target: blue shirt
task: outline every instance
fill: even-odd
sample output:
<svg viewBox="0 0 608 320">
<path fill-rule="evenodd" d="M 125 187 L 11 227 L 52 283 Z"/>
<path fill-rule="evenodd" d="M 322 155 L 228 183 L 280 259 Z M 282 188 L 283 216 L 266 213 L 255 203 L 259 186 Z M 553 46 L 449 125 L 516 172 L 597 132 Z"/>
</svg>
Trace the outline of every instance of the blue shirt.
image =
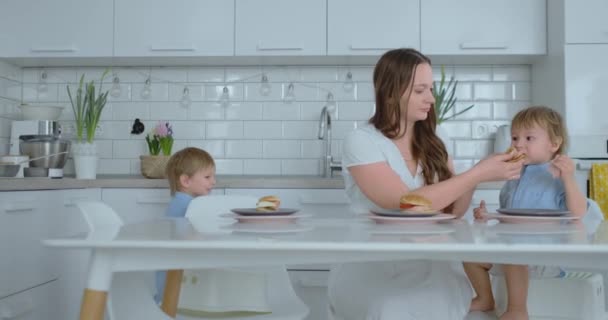
<svg viewBox="0 0 608 320">
<path fill-rule="evenodd" d="M 176 192 L 169 204 L 166 213 L 166 217 L 184 217 L 190 202 L 194 197 L 190 195 L 182 192 Z"/>
<path fill-rule="evenodd" d="M 566 197 L 564 185 L 560 178 L 553 177 L 549 170 L 550 162 L 545 163 L 525 165 L 522 171 L 520 179 L 507 181 L 500 192 L 500 208 L 547 209 L 568 210 L 566 204 Z"/>
</svg>

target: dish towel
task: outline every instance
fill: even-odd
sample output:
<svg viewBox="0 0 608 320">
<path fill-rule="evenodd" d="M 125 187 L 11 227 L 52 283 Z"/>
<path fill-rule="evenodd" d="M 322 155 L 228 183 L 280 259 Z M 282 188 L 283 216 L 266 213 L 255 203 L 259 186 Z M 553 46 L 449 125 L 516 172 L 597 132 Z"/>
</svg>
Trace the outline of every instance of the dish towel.
<svg viewBox="0 0 608 320">
<path fill-rule="evenodd" d="M 598 203 L 603 213 L 605 218 L 608 218 L 608 163 L 593 163 L 592 166 L 589 180 L 590 198 Z"/>
</svg>

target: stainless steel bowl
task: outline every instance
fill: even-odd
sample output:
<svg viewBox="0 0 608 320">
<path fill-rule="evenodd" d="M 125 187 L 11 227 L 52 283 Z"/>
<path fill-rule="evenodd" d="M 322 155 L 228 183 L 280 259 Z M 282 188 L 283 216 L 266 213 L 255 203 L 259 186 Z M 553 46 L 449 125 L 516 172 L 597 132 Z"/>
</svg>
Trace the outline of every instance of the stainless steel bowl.
<svg viewBox="0 0 608 320">
<path fill-rule="evenodd" d="M 0 164 L 0 177 L 15 177 L 19 171 L 21 165 L 17 164 Z"/>
<path fill-rule="evenodd" d="M 21 154 L 28 155 L 31 159 L 48 156 L 50 157 L 31 161 L 29 164 L 30 167 L 55 168 L 59 168 L 60 169 L 64 167 L 68 157 L 67 151 L 69 153 L 70 141 L 62 140 L 48 136 L 44 138 L 38 138 L 20 141 L 20 150 Z M 64 151 L 65 153 L 57 155 L 53 155 Z"/>
</svg>

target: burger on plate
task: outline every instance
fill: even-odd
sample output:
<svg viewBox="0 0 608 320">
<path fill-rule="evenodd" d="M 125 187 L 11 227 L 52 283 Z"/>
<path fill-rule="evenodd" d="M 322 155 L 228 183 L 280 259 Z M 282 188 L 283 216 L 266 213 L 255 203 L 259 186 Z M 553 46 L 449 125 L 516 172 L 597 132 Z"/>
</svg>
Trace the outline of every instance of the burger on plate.
<svg viewBox="0 0 608 320">
<path fill-rule="evenodd" d="M 402 212 L 411 213 L 433 213 L 436 211 L 430 206 L 432 205 L 431 201 L 422 196 L 414 194 L 404 194 L 400 199 L 400 208 Z"/>
<path fill-rule="evenodd" d="M 275 211 L 279 208 L 280 204 L 280 199 L 276 196 L 271 195 L 269 196 L 265 196 L 260 198 L 257 203 L 256 206 L 256 210 L 258 211 L 267 212 L 271 212 Z"/>
</svg>

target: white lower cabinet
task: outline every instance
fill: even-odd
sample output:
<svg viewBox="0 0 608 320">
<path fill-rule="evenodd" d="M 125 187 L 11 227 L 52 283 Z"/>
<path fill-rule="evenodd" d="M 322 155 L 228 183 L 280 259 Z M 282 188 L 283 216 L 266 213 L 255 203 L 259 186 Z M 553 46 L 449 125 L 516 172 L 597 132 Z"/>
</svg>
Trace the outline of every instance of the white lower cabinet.
<svg viewBox="0 0 608 320">
<path fill-rule="evenodd" d="M 58 286 L 58 281 L 55 280 L 4 298 L 0 299 L 0 319 L 7 320 L 42 320 L 40 319 L 51 320 L 78 319 L 77 317 L 65 318 L 61 316 L 60 311 L 54 303 L 56 296 L 63 294 Z"/>
<path fill-rule="evenodd" d="M 306 319 L 307 320 L 324 320 L 328 319 L 328 300 L 327 291 L 329 270 L 299 270 L 288 270 L 292 283 L 294 289 L 299 298 L 309 307 L 310 311 Z"/>
</svg>

